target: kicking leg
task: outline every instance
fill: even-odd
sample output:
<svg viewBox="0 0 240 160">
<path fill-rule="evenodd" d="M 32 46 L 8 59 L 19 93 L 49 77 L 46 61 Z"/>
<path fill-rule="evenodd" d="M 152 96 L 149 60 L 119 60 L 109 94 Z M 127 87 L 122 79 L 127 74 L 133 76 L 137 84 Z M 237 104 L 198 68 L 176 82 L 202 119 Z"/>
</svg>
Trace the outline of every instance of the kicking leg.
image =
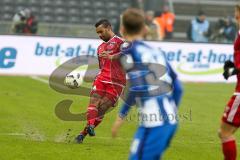
<svg viewBox="0 0 240 160">
<path fill-rule="evenodd" d="M 92 95 L 90 99 L 90 103 L 88 107 L 87 120 L 88 120 L 87 125 L 87 129 L 86 129 L 88 134 L 91 136 L 95 136 L 95 132 L 94 131 L 96 118 L 98 117 L 98 109 L 101 103 L 102 97 L 99 95 L 95 93 L 93 94 Z"/>
<path fill-rule="evenodd" d="M 84 128 L 83 131 L 80 132 L 80 136 L 79 134 L 76 138 L 77 143 L 82 143 L 84 138 L 88 133 L 91 136 L 95 136 L 94 128 L 96 124 L 95 123 L 97 122 L 98 112 L 98 106 L 100 105 L 101 99 L 102 97 L 99 95 L 95 93 L 93 93 L 90 98 L 90 102 L 87 110 L 87 124 Z"/>
<path fill-rule="evenodd" d="M 114 106 L 112 101 L 107 98 L 108 97 L 103 97 L 101 103 L 98 108 L 98 116 L 95 120 L 94 126 L 97 127 L 102 121 L 104 117 L 104 116 L 106 113 L 108 111 Z"/>
</svg>

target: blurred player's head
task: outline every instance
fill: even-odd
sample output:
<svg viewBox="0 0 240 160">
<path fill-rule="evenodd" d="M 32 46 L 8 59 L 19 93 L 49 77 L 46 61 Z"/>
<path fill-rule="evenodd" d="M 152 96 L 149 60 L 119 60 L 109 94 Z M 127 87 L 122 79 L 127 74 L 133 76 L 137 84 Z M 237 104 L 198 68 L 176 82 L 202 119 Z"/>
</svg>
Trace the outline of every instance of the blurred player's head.
<svg viewBox="0 0 240 160">
<path fill-rule="evenodd" d="M 96 33 L 98 34 L 99 38 L 106 42 L 111 39 L 114 35 L 114 32 L 113 34 L 111 23 L 106 19 L 102 19 L 98 21 L 95 25 L 96 29 Z"/>
<path fill-rule="evenodd" d="M 238 24 L 240 24 L 240 5 L 236 5 L 235 10 L 235 18 Z"/>
<path fill-rule="evenodd" d="M 198 12 L 198 18 L 201 22 L 205 21 L 206 17 L 205 13 L 201 10 Z"/>
<path fill-rule="evenodd" d="M 145 17 L 146 21 L 148 22 L 152 22 L 154 18 L 154 11 L 150 10 L 146 12 Z"/>
<path fill-rule="evenodd" d="M 123 37 L 125 38 L 129 37 L 142 38 L 145 36 L 146 32 L 145 24 L 145 20 L 144 15 L 142 11 L 138 9 L 135 9 L 131 8 L 133 9 L 128 9 L 123 13 L 122 17 L 122 21 L 120 30 Z"/>
<path fill-rule="evenodd" d="M 165 5 L 163 8 L 163 12 L 165 12 L 165 13 L 170 11 L 170 9 L 168 5 Z"/>
<path fill-rule="evenodd" d="M 26 18 L 30 18 L 31 14 L 31 10 L 27 8 L 26 8 L 23 10 L 25 13 Z"/>
</svg>

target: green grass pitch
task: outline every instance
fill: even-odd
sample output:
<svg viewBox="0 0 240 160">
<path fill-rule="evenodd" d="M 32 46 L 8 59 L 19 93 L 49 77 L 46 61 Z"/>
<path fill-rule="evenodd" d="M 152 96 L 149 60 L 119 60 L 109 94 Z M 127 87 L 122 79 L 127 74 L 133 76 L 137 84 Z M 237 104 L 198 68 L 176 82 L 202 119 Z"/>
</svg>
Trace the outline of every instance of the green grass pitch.
<svg viewBox="0 0 240 160">
<path fill-rule="evenodd" d="M 122 128 L 117 139 L 112 139 L 110 133 L 112 125 L 117 115 L 118 107 L 113 111 L 107 114 L 102 124 L 96 130 L 96 137 L 87 137 L 83 144 L 68 143 L 66 140 L 67 132 L 70 136 L 77 135 L 86 122 L 69 122 L 63 121 L 57 118 L 54 111 L 56 103 L 64 99 L 73 99 L 74 101 L 71 111 L 75 113 L 79 113 L 85 111 L 88 103 L 88 98 L 79 96 L 64 95 L 54 91 L 45 83 L 26 77 L 0 77 L 0 160 L 56 160 L 126 160 L 128 156 L 129 147 L 137 125 L 135 118 L 126 122 Z M 188 83 L 184 85 L 184 96 L 180 108 L 180 115 L 182 116 L 177 133 L 172 142 L 170 147 L 166 152 L 163 158 L 165 160 L 217 160 L 222 159 L 221 148 L 220 143 L 217 136 L 217 132 L 224 107 L 234 90 L 234 84 L 228 84 Z M 136 111 L 134 108 L 131 112 L 132 116 L 136 115 Z M 237 139 L 240 140 L 240 134 L 236 133 Z"/>
</svg>

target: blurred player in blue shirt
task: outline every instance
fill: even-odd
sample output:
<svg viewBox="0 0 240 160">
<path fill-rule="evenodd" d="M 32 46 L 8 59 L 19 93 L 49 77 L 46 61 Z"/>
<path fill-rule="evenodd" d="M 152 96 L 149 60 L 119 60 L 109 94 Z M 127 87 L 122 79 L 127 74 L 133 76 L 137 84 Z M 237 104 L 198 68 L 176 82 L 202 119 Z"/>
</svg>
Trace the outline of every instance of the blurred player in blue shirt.
<svg viewBox="0 0 240 160">
<path fill-rule="evenodd" d="M 129 159 L 132 160 L 159 160 L 169 144 L 177 128 L 177 108 L 180 102 L 182 95 L 182 86 L 176 75 L 162 53 L 158 50 L 151 47 L 142 41 L 141 41 L 146 33 L 144 19 L 144 18 L 140 10 L 134 9 L 128 9 L 123 14 L 122 18 L 121 33 L 126 41 L 122 46 L 122 54 L 120 58 L 121 63 L 127 74 L 128 80 L 128 86 L 125 91 L 124 102 L 121 108 L 118 116 L 112 128 L 112 136 L 116 137 L 118 131 L 129 111 L 132 105 L 136 105 L 139 111 L 138 116 L 140 123 L 138 130 L 136 131 L 134 139 L 132 143 Z"/>
</svg>

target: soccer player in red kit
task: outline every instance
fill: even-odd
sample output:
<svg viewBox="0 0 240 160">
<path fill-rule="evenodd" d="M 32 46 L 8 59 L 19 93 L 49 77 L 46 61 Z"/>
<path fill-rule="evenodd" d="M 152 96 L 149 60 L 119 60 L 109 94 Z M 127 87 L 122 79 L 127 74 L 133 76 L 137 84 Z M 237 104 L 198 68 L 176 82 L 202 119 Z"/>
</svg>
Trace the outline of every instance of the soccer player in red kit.
<svg viewBox="0 0 240 160">
<path fill-rule="evenodd" d="M 222 117 L 222 121 L 219 132 L 219 136 L 221 140 L 222 144 L 222 149 L 224 156 L 224 160 L 236 160 L 237 158 L 237 148 L 236 141 L 234 135 L 234 134 L 240 126 L 240 30 L 237 37 L 235 41 L 234 46 L 234 63 L 229 60 L 225 62 L 224 67 L 224 71 L 223 75 L 226 80 L 231 76 L 236 75 L 237 77 L 237 83 L 234 94 L 233 95 L 230 99 L 225 109 L 224 113 Z M 240 26 L 240 5 L 235 6 L 235 16 L 238 26 Z"/>
<path fill-rule="evenodd" d="M 99 65 L 100 71 L 96 77 L 93 84 L 92 90 L 90 94 L 90 102 L 87 111 L 87 124 L 83 131 L 76 138 L 77 143 L 81 143 L 86 135 L 89 134 L 89 136 L 95 136 L 94 128 L 98 126 L 101 122 L 106 111 L 113 107 L 117 101 L 123 90 L 126 83 L 126 77 L 118 59 L 120 55 L 120 47 L 123 42 L 124 41 L 113 33 L 111 25 L 109 21 L 105 19 L 102 19 L 95 24 L 96 30 L 97 35 L 98 34 L 99 38 L 103 40 L 103 42 L 98 48 L 97 52 L 99 61 Z"/>
</svg>

